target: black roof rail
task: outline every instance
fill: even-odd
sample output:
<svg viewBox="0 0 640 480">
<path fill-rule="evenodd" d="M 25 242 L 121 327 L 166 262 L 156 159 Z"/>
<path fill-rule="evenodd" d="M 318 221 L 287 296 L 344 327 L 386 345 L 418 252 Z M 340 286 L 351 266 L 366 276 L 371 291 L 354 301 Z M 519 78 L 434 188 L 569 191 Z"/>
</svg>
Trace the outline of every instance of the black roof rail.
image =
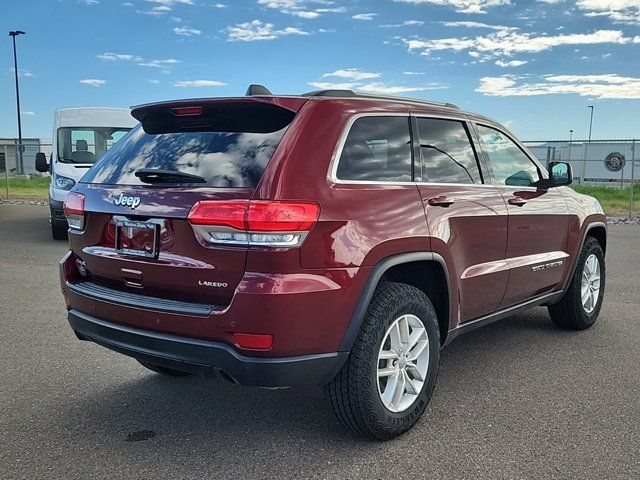
<svg viewBox="0 0 640 480">
<path fill-rule="evenodd" d="M 459 109 L 457 105 L 450 103 L 433 101 L 400 96 L 376 94 L 368 94 L 346 89 L 328 89 L 312 91 L 301 95 L 305 97 L 317 97 L 350 98 L 363 98 L 387 100 L 392 101 L 416 103 L 429 105 L 440 106 L 448 108 Z"/>
<path fill-rule="evenodd" d="M 268 90 L 265 86 L 258 84 L 250 84 L 246 92 L 245 96 L 269 96 L 273 95 L 271 91 Z"/>
</svg>

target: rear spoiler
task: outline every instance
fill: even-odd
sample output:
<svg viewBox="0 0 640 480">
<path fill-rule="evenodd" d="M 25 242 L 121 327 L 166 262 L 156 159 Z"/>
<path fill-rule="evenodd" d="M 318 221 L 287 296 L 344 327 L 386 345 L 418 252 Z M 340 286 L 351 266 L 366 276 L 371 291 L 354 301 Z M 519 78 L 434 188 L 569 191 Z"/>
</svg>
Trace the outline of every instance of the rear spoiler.
<svg viewBox="0 0 640 480">
<path fill-rule="evenodd" d="M 202 99 L 192 99 L 171 101 L 148 104 L 132 107 L 131 113 L 141 124 L 146 133 L 155 134 L 196 131 L 236 132 L 257 133 L 269 133 L 277 131 L 287 126 L 307 99 L 288 97 L 244 97 L 240 98 Z"/>
</svg>

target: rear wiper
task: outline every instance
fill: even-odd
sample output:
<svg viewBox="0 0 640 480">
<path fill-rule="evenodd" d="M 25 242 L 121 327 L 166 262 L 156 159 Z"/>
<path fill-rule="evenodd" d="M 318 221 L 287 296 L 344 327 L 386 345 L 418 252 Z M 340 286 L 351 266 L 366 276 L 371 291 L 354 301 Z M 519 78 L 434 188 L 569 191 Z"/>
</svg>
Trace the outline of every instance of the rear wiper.
<svg viewBox="0 0 640 480">
<path fill-rule="evenodd" d="M 172 170 L 154 169 L 140 169 L 135 172 L 135 176 L 139 178 L 142 182 L 151 184 L 158 183 L 205 183 L 208 181 L 201 176 Z"/>
</svg>

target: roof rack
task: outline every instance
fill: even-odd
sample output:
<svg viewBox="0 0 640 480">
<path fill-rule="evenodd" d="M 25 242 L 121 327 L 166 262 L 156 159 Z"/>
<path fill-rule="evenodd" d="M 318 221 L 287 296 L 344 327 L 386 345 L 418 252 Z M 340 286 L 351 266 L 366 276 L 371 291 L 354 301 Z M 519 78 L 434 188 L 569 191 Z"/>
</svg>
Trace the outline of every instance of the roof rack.
<svg viewBox="0 0 640 480">
<path fill-rule="evenodd" d="M 448 108 L 460 109 L 457 105 L 450 103 L 425 100 L 408 97 L 403 97 L 390 95 L 370 94 L 358 92 L 346 89 L 327 89 L 325 90 L 318 90 L 302 94 L 305 97 L 317 97 L 350 98 L 360 98 L 379 99 L 392 101 L 416 103 L 430 105 L 440 106 Z"/>
</svg>

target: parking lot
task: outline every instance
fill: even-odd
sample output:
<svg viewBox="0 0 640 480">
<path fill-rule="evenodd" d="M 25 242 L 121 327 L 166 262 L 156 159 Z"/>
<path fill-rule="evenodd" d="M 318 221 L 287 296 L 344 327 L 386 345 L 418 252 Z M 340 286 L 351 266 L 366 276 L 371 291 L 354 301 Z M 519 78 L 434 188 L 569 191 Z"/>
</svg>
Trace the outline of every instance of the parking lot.
<svg viewBox="0 0 640 480">
<path fill-rule="evenodd" d="M 183 479 L 224 478 L 472 478 L 640 479 L 640 335 L 639 331 L 640 227 L 611 225 L 609 236 L 607 293 L 600 320 L 591 330 L 576 333 L 557 330 L 542 307 L 461 337 L 445 349 L 437 387 L 429 408 L 417 427 L 399 439 L 385 443 L 365 441 L 340 428 L 320 388 L 300 388 L 272 391 L 230 385 L 222 381 L 197 378 L 164 378 L 141 367 L 135 361 L 88 342 L 77 341 L 68 326 L 58 283 L 57 263 L 67 245 L 50 239 L 46 206 L 0 206 L 0 410 L 0 477 L 10 479 L 126 478 Z"/>
</svg>

